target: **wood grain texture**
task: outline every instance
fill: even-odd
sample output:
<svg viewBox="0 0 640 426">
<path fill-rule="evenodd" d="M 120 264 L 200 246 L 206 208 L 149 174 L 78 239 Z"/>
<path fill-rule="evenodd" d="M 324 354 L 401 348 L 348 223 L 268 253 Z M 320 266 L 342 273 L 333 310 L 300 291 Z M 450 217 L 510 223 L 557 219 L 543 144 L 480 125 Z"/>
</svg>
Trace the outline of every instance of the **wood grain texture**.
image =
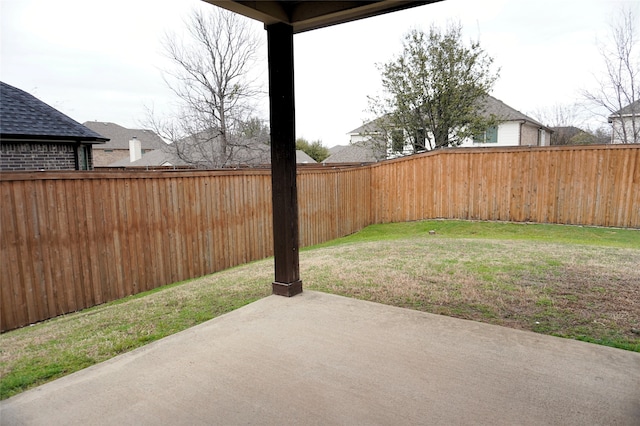
<svg viewBox="0 0 640 426">
<path fill-rule="evenodd" d="M 2 172 L 0 182 L 0 271 L 0 326 L 4 331 L 176 282 L 201 276 L 273 255 L 271 175 L 267 169 L 226 171 Z M 640 145 L 467 149 L 448 149 L 361 167 L 301 167 L 297 174 L 300 247 L 314 245 L 356 232 L 371 224 L 441 218 L 550 223 L 640 228 Z"/>
</svg>

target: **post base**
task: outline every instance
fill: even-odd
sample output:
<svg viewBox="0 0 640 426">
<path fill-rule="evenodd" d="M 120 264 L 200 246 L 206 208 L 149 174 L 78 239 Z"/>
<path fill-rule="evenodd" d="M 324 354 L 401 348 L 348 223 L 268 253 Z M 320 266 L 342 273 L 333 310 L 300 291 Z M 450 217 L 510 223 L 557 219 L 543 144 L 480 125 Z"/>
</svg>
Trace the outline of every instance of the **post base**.
<svg viewBox="0 0 640 426">
<path fill-rule="evenodd" d="M 302 284 L 302 280 L 298 280 L 291 283 L 287 283 L 273 282 L 272 285 L 272 294 L 288 297 L 294 296 L 303 292 Z"/>
</svg>

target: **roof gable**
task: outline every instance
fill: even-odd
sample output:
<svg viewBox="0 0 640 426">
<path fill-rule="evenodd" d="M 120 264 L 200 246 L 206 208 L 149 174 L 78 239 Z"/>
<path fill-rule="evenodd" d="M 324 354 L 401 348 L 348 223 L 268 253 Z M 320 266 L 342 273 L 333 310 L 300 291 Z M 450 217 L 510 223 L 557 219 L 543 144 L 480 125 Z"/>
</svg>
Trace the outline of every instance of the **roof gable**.
<svg viewBox="0 0 640 426">
<path fill-rule="evenodd" d="M 330 155 L 334 154 L 345 148 L 349 146 L 350 145 L 336 145 L 334 146 L 329 148 L 329 151 Z"/>
<path fill-rule="evenodd" d="M 485 95 L 477 101 L 481 106 L 480 111 L 482 115 L 488 118 L 493 115 L 500 121 L 524 121 L 549 130 L 551 129 L 534 119 L 507 105 L 505 103 L 490 95 Z M 382 125 L 386 116 L 374 119 L 349 132 L 348 135 L 356 135 L 378 133 L 383 129 Z"/>
<path fill-rule="evenodd" d="M 630 116 L 639 116 L 640 114 L 640 99 L 630 104 L 619 110 L 610 116 L 609 119 L 610 119 L 618 117 L 625 115 Z"/>
<path fill-rule="evenodd" d="M 365 143 L 357 143 L 345 147 L 324 160 L 323 163 L 370 163 L 379 161 L 385 157 L 380 158 L 376 156 L 375 149 L 371 146 Z"/>
<path fill-rule="evenodd" d="M 52 107 L 26 92 L 3 82 L 0 82 L 0 136 L 4 139 L 10 138 L 14 139 L 36 139 L 46 141 L 56 141 L 69 140 L 102 143 L 109 139 L 84 126 Z"/>
<path fill-rule="evenodd" d="M 296 163 L 300 164 L 309 163 L 317 163 L 314 159 L 305 152 L 301 150 L 296 150 Z"/>
<path fill-rule="evenodd" d="M 124 158 L 108 165 L 108 167 L 145 167 L 162 166 L 168 163 L 173 166 L 189 166 L 190 164 L 181 159 L 167 147 L 161 149 L 157 149 L 144 154 L 140 159 L 130 163 L 129 157 Z M 268 146 L 252 145 L 253 151 L 246 151 L 242 152 L 243 158 L 236 160 L 235 164 L 244 162 L 258 166 L 270 165 L 270 149 Z M 317 163 L 314 159 L 304 152 L 300 150 L 296 150 L 296 162 L 300 164 L 307 163 Z M 257 152 L 260 163 L 256 163 L 251 157 L 256 155 Z"/>
<path fill-rule="evenodd" d="M 138 160 L 131 162 L 129 157 L 121 159 L 109 165 L 108 167 L 143 167 L 162 166 L 168 163 L 173 166 L 187 166 L 188 164 L 166 148 L 164 149 L 157 149 L 146 153 Z"/>
<path fill-rule="evenodd" d="M 355 129 L 348 132 L 348 135 L 352 135 L 373 134 L 382 132 L 385 126 L 385 120 L 387 127 L 390 123 L 390 120 L 387 115 L 383 116 L 384 117 L 379 117 L 369 122 L 365 123 L 359 127 Z"/>
<path fill-rule="evenodd" d="M 546 127 L 541 123 L 534 119 L 507 105 L 503 102 L 489 95 L 486 95 L 479 101 L 482 105 L 481 112 L 486 116 L 495 115 L 500 121 L 526 121 L 541 127 Z"/>
<path fill-rule="evenodd" d="M 152 150 L 159 149 L 167 145 L 156 133 L 151 130 L 143 129 L 132 129 L 126 128 L 115 123 L 94 121 L 84 122 L 83 125 L 96 132 L 106 136 L 111 140 L 97 149 L 116 149 L 129 150 L 129 142 L 134 136 L 141 142 L 141 149 L 146 150 Z"/>
</svg>

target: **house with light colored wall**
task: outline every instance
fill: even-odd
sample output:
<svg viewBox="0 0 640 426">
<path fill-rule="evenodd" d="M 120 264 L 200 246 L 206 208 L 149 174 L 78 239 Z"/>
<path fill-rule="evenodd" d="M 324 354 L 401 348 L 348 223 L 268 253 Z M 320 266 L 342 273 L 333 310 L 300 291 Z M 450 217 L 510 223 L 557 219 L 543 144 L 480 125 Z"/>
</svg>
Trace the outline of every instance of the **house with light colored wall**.
<svg viewBox="0 0 640 426">
<path fill-rule="evenodd" d="M 640 143 L 640 100 L 637 100 L 616 112 L 608 117 L 608 122 L 612 125 L 611 142 L 613 144 L 630 143 Z"/>
<path fill-rule="evenodd" d="M 494 146 L 549 146 L 553 130 L 534 119 L 507 105 L 503 102 L 491 96 L 486 96 L 483 102 L 483 114 L 487 116 L 494 116 L 498 119 L 499 124 L 488 129 L 482 134 L 477 135 L 476 137 L 465 140 L 460 146 L 465 147 Z"/>
<path fill-rule="evenodd" d="M 500 124 L 489 128 L 484 132 L 462 142 L 460 147 L 486 147 L 509 146 L 546 146 L 550 145 L 552 130 L 547 126 L 507 105 L 503 102 L 491 96 L 487 95 L 482 101 L 482 113 L 487 117 L 495 116 Z M 359 144 L 373 143 L 380 134 L 378 122 L 384 118 L 378 118 L 359 127 L 348 133 L 351 144 Z M 414 149 L 410 138 L 403 136 L 404 145 L 401 150 L 392 148 L 393 141 L 387 141 L 387 158 L 393 158 L 413 154 Z"/>
<path fill-rule="evenodd" d="M 99 167 L 108 166 L 117 161 L 127 159 L 131 161 L 136 161 L 146 154 L 154 150 L 163 148 L 167 145 L 156 133 L 151 130 L 143 129 L 130 129 L 111 122 L 88 121 L 82 124 L 86 127 L 110 139 L 108 142 L 94 148 L 94 166 Z"/>
</svg>

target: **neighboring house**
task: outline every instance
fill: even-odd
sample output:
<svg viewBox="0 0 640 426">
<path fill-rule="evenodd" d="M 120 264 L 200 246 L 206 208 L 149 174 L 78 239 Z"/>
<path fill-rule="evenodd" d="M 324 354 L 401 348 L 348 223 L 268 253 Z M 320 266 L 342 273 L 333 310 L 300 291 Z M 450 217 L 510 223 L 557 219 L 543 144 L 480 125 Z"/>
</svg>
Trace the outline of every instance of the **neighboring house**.
<svg viewBox="0 0 640 426">
<path fill-rule="evenodd" d="M 93 148 L 95 144 L 103 144 L 109 139 L 75 121 L 64 114 L 26 92 L 0 81 L 0 171 L 35 170 L 91 170 L 93 166 Z"/>
<path fill-rule="evenodd" d="M 495 116 L 500 124 L 489 128 L 484 132 L 462 142 L 460 147 L 468 147 L 517 146 L 521 145 L 534 146 L 545 146 L 550 145 L 551 129 L 530 117 L 510 107 L 494 97 L 487 95 L 482 100 L 483 115 L 487 117 Z M 352 144 L 368 144 L 378 135 L 382 134 L 379 122 L 385 118 L 378 118 L 348 133 Z M 387 141 L 386 152 L 386 157 L 391 158 L 414 153 L 412 142 L 400 131 L 392 131 L 392 140 Z M 423 131 L 423 146 L 426 135 Z"/>
<path fill-rule="evenodd" d="M 553 127 L 551 128 L 553 132 L 551 139 L 551 145 L 568 145 L 572 144 L 571 140 L 575 137 L 585 132 L 583 130 L 574 126 L 562 126 L 560 127 Z"/>
<path fill-rule="evenodd" d="M 373 163 L 385 159 L 385 156 L 379 152 L 376 155 L 376 151 L 371 144 L 362 141 L 360 142 L 356 142 L 350 145 L 337 150 L 322 162 L 325 163 Z"/>
<path fill-rule="evenodd" d="M 271 147 L 257 138 L 242 139 L 234 137 L 227 146 L 226 152 L 223 156 L 220 149 L 221 140 L 217 132 L 210 130 L 191 135 L 172 143 L 166 144 L 152 132 L 142 130 L 132 131 L 110 123 L 97 123 L 96 127 L 100 128 L 100 125 L 105 125 L 121 134 L 118 152 L 119 159 L 106 164 L 107 167 L 142 167 L 175 166 L 208 169 L 217 168 L 254 167 L 270 166 L 271 157 Z M 316 163 L 313 159 L 302 151 L 297 151 L 297 163 Z M 159 148 L 147 151 L 149 144 L 145 145 L 145 141 L 154 143 L 160 139 Z M 124 141 L 128 137 L 133 137 L 128 142 Z"/>
<path fill-rule="evenodd" d="M 606 144 L 610 143 L 611 138 L 605 131 L 598 130 L 594 133 L 588 132 L 574 126 L 563 126 L 561 127 L 552 127 L 551 145 L 576 145 L 599 144 Z"/>
<path fill-rule="evenodd" d="M 472 139 L 465 140 L 460 146 L 464 147 L 489 146 L 549 146 L 553 130 L 534 119 L 518 111 L 492 96 L 486 95 L 483 101 L 483 114 L 488 117 L 494 115 L 499 121 L 499 125 L 488 129 L 482 135 L 478 135 Z"/>
<path fill-rule="evenodd" d="M 383 133 L 382 128 L 382 122 L 384 121 L 384 117 L 381 117 L 369 122 L 368 122 L 357 128 L 347 133 L 350 139 L 350 145 L 359 144 L 366 144 L 370 142 L 373 138 L 377 137 Z M 338 149 L 337 151 L 342 150 Z"/>
<path fill-rule="evenodd" d="M 350 145 L 336 145 L 330 148 L 329 149 L 329 155 L 331 155 L 335 154 L 339 151 L 349 146 Z"/>
<path fill-rule="evenodd" d="M 170 144 L 166 147 L 169 152 L 191 166 L 203 169 L 237 167 L 255 167 L 270 163 L 270 145 L 251 138 L 229 137 L 225 149 L 222 149 L 223 139 L 217 130 L 209 129 L 185 137 Z"/>
<path fill-rule="evenodd" d="M 178 157 L 176 153 L 171 148 L 171 144 L 167 146 L 147 153 L 139 159 L 131 162 L 129 157 L 122 159 L 108 165 L 108 167 L 169 167 L 173 166 L 198 168 L 198 164 L 191 164 Z M 248 146 L 246 151 L 242 151 L 242 158 L 238 158 L 238 161 L 229 164 L 225 167 L 245 167 L 249 166 L 258 167 L 270 166 L 270 146 L 258 142 L 257 147 Z M 296 163 L 301 164 L 316 163 L 316 161 L 307 154 L 300 150 L 296 150 Z"/>
<path fill-rule="evenodd" d="M 132 161 L 130 157 L 124 158 L 108 165 L 108 167 L 156 167 L 160 166 L 165 167 L 178 166 L 183 167 L 189 165 L 165 148 L 161 148 L 146 153 L 139 159 Z"/>
<path fill-rule="evenodd" d="M 91 121 L 83 123 L 83 125 L 98 133 L 108 137 L 110 141 L 99 147 L 94 147 L 94 166 L 107 166 L 117 161 L 125 159 L 131 159 L 131 149 L 130 145 L 134 145 L 134 151 L 139 143 L 139 152 L 134 161 L 144 156 L 149 152 L 163 147 L 167 145 L 156 133 L 151 130 L 139 129 L 129 129 L 114 123 L 106 122 Z"/>
<path fill-rule="evenodd" d="M 608 121 L 612 124 L 611 144 L 631 143 L 640 143 L 640 100 L 637 100 L 616 112 L 608 117 Z"/>
<path fill-rule="evenodd" d="M 308 164 L 317 163 L 314 159 L 305 152 L 301 150 L 296 150 L 296 163 L 299 164 Z"/>
</svg>

